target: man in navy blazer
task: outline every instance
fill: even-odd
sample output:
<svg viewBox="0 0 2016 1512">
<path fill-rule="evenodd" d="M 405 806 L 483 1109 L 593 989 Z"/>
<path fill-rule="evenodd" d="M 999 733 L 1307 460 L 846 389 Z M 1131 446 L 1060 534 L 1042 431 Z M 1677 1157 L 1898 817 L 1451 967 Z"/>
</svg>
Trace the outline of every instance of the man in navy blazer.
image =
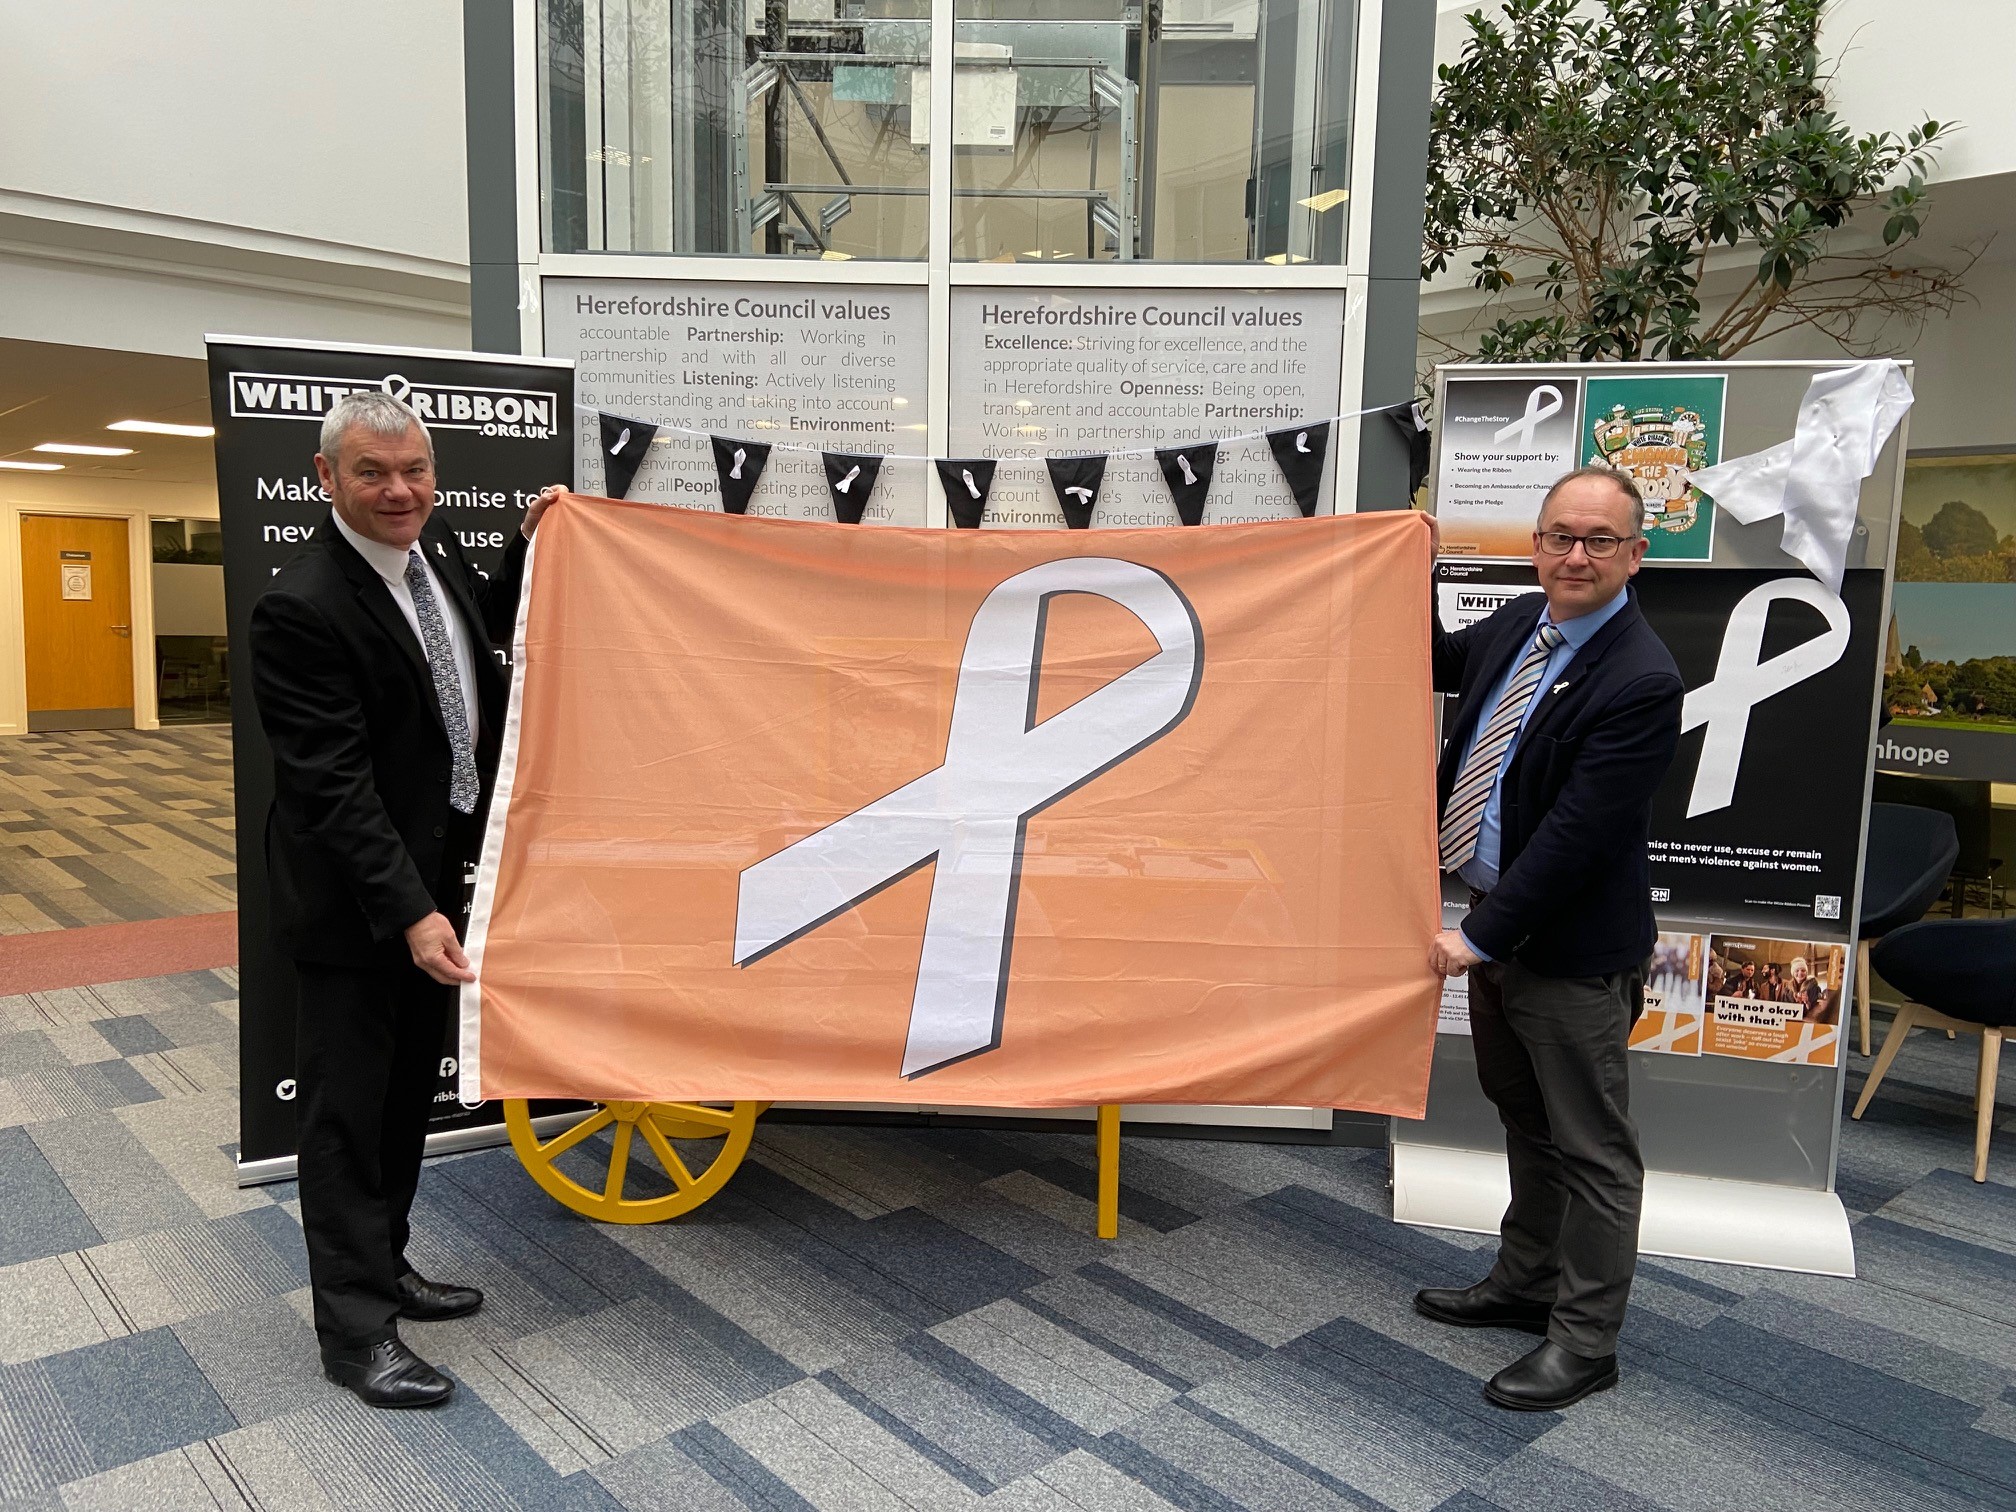
<svg viewBox="0 0 2016 1512">
<path fill-rule="evenodd" d="M 1488 1382 L 1485 1395 L 1503 1408 L 1555 1410 L 1616 1383 L 1615 1345 L 1635 1266 L 1643 1168 L 1628 1111 L 1627 1044 L 1656 936 L 1647 856 L 1651 801 L 1677 749 L 1684 688 L 1672 657 L 1642 616 L 1628 585 L 1645 555 L 1642 500 L 1628 475 L 1598 466 L 1571 471 L 1549 490 L 1534 532 L 1533 560 L 1543 592 L 1522 597 L 1455 634 L 1436 627 L 1432 665 L 1436 690 L 1457 694 L 1438 775 L 1441 864 L 1470 887 L 1471 908 L 1460 928 L 1441 932 L 1430 947 L 1430 964 L 1443 976 L 1467 975 L 1478 1078 L 1505 1125 L 1511 1188 L 1496 1264 L 1486 1280 L 1465 1289 L 1427 1289 L 1416 1295 L 1417 1310 L 1452 1326 L 1513 1328 L 1545 1336 L 1543 1343 Z"/>
</svg>

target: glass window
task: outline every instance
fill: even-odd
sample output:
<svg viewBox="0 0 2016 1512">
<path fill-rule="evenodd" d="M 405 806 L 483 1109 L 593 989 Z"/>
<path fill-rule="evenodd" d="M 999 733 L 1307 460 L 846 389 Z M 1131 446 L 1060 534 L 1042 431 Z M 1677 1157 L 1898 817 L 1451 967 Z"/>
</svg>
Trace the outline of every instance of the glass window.
<svg viewBox="0 0 2016 1512">
<path fill-rule="evenodd" d="M 954 92 L 954 257 L 982 261 L 1106 260 L 1338 262 L 1343 260 L 1355 6 L 1339 0 L 958 0 Z"/>
<path fill-rule="evenodd" d="M 550 251 L 917 259 L 927 252 L 928 0 L 539 0 L 540 120 L 544 246 Z"/>
<path fill-rule="evenodd" d="M 149 522 L 152 540 L 152 589 L 156 649 L 158 718 L 162 724 L 228 722 L 230 694 L 220 527 L 217 521 L 157 518 Z"/>
</svg>

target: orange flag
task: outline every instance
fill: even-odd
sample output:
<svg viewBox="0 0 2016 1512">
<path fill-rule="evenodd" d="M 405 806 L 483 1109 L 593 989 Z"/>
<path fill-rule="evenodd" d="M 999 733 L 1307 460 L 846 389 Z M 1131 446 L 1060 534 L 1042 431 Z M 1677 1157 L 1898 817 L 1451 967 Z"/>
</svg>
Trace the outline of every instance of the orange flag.
<svg viewBox="0 0 2016 1512">
<path fill-rule="evenodd" d="M 543 517 L 519 620 L 516 681 L 468 947 L 479 978 L 461 996 L 464 1089 L 485 1097 L 855 1101 L 1039 1107 L 1121 1102 L 1335 1106 L 1419 1117 L 1424 1107 L 1439 985 L 1425 961 L 1439 919 L 1429 656 L 1429 530 L 1419 515 L 1385 513 L 1197 529 L 960 532 L 779 521 L 567 496 Z"/>
</svg>

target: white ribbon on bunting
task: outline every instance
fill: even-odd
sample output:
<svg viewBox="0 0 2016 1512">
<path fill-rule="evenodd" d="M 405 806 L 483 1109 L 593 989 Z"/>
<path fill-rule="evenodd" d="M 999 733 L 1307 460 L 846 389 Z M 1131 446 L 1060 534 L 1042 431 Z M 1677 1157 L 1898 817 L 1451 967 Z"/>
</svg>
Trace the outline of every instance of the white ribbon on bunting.
<svg viewBox="0 0 2016 1512">
<path fill-rule="evenodd" d="M 1913 401 L 1912 391 L 1896 361 L 1883 359 L 1825 371 L 1813 377 L 1799 409 L 1794 439 L 1694 473 L 1691 483 L 1739 522 L 1749 525 L 1778 514 L 1784 518 L 1781 546 L 1838 595 L 1856 517 L 1861 481 L 1870 475 L 1885 444 Z"/>
</svg>

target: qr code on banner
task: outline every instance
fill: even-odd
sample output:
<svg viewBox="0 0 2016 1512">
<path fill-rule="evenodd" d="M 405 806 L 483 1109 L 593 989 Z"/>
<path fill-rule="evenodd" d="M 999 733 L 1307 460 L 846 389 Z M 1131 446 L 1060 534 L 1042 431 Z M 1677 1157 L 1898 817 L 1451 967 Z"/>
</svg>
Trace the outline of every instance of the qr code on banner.
<svg viewBox="0 0 2016 1512">
<path fill-rule="evenodd" d="M 1841 899 L 1839 895 L 1816 895 L 1814 906 L 1814 918 L 1825 920 L 1838 920 L 1841 916 Z"/>
</svg>

